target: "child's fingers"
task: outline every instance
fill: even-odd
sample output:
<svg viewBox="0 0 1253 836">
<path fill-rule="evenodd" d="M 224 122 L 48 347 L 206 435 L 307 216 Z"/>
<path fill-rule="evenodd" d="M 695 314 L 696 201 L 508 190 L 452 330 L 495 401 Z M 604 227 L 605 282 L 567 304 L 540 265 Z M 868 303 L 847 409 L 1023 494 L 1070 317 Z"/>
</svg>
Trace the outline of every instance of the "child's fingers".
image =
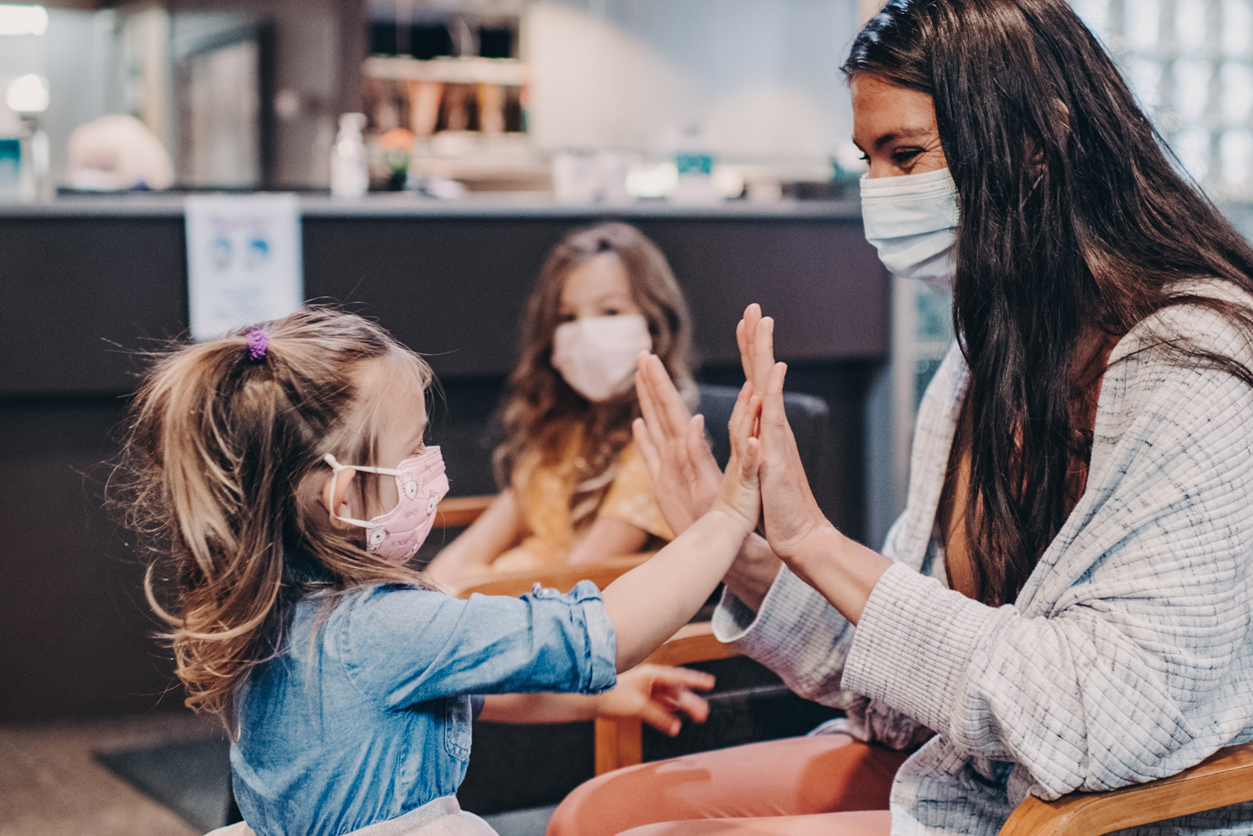
<svg viewBox="0 0 1253 836">
<path fill-rule="evenodd" d="M 642 352 L 637 358 L 636 391 L 642 415 L 651 433 L 655 434 L 661 430 L 654 397 L 654 387 L 651 379 L 650 356 Z"/>
<path fill-rule="evenodd" d="M 655 702 L 650 700 L 643 705 L 639 713 L 639 718 L 662 733 L 672 737 L 678 734 L 681 728 L 681 719 Z"/>
<path fill-rule="evenodd" d="M 679 693 L 675 709 L 689 716 L 694 722 L 703 723 L 709 716 L 709 704 L 707 700 L 694 692 L 684 689 Z"/>
<path fill-rule="evenodd" d="M 746 381 L 736 402 L 728 427 L 733 457 L 742 454 L 742 446 L 745 440 L 753 435 L 756 422 L 756 414 L 760 408 L 760 399 L 753 394 L 753 386 L 751 382 Z"/>
<path fill-rule="evenodd" d="M 687 412 L 659 358 L 642 353 L 637 362 L 637 390 L 641 411 L 656 446 L 660 447 L 667 442 L 675 442 L 682 438 L 688 416 Z M 678 400 L 678 414 L 675 411 L 672 400 Z"/>
<path fill-rule="evenodd" d="M 650 368 L 650 393 L 657 413 L 668 433 L 677 438 L 685 431 L 690 415 L 687 407 L 673 383 L 660 358 L 653 356 L 648 361 Z"/>
<path fill-rule="evenodd" d="M 761 457 L 761 444 L 758 438 L 753 437 L 748 439 L 740 459 L 741 477 L 744 482 L 751 482 L 755 476 L 760 465 Z"/>
<path fill-rule="evenodd" d="M 636 446 L 645 462 L 651 478 L 655 483 L 659 478 L 661 471 L 660 455 L 649 434 L 648 429 L 643 418 L 636 418 L 632 423 L 632 432 Z"/>
<path fill-rule="evenodd" d="M 713 687 L 716 681 L 715 677 L 708 673 L 682 667 L 656 665 L 643 666 L 652 677 L 654 685 L 669 685 L 680 686 L 702 690 L 707 690 Z"/>
<path fill-rule="evenodd" d="M 688 424 L 687 440 L 688 456 L 693 465 L 700 463 L 705 470 L 712 468 L 720 470 L 717 465 L 705 435 L 705 421 L 703 415 L 697 414 L 691 418 Z"/>
</svg>

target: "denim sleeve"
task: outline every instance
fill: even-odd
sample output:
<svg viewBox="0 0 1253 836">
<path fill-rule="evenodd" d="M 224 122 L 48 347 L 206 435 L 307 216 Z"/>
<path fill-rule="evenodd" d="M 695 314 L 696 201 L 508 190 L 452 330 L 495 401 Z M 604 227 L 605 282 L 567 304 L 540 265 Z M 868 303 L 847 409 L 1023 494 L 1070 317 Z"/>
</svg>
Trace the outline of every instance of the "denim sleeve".
<svg viewBox="0 0 1253 836">
<path fill-rule="evenodd" d="M 336 609 L 327 626 L 326 652 L 340 663 L 348 679 L 363 696 L 385 709 L 399 709 L 432 699 L 455 695 L 552 691 L 557 692 L 600 693 L 616 684 L 616 637 L 603 606 L 599 589 L 585 580 L 565 594 L 539 588 L 519 598 L 475 594 L 463 601 L 440 592 L 400 586 L 379 586 L 348 596 Z"/>
</svg>

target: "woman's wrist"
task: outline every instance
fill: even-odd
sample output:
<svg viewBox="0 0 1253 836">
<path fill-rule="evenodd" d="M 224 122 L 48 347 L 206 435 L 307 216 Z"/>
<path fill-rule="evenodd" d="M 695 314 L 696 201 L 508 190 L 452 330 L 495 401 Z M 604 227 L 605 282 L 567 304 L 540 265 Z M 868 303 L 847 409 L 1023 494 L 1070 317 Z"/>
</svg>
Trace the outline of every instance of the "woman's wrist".
<svg viewBox="0 0 1253 836">
<path fill-rule="evenodd" d="M 780 556 L 796 576 L 819 592 L 851 623 L 856 625 L 874 588 L 882 574 L 892 565 L 892 561 L 841 533 L 834 525 L 824 521 L 798 540 L 789 550 L 789 554 Z"/>
<path fill-rule="evenodd" d="M 755 533 L 749 535 L 743 543 L 740 551 L 724 579 L 727 589 L 746 606 L 754 612 L 759 612 L 767 594 L 774 583 L 783 564 L 773 552 L 764 538 Z"/>
</svg>

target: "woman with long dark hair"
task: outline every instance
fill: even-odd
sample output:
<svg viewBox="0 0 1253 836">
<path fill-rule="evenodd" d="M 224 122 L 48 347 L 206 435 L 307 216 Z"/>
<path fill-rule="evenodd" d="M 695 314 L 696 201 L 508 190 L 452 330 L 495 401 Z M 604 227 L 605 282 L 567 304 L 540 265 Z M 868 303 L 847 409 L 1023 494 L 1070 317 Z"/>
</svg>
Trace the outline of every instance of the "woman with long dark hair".
<svg viewBox="0 0 1253 836">
<path fill-rule="evenodd" d="M 762 399 L 764 538 L 751 538 L 732 571 L 714 625 L 719 637 L 774 669 L 799 694 L 847 710 L 841 733 L 761 744 L 613 773 L 580 787 L 557 812 L 549 833 L 608 834 L 656 821 L 634 833 L 995 833 L 1023 798 L 1119 787 L 1176 774 L 1224 746 L 1253 738 L 1253 251 L 1176 166 L 1101 46 L 1063 0 L 893 0 L 859 33 L 845 67 L 852 94 L 856 140 L 870 163 L 861 193 L 867 236 L 894 274 L 953 283 L 956 342 L 923 399 L 916 428 L 907 506 L 879 554 L 846 538 L 823 517 L 811 495 L 781 405 L 785 367 L 772 358 L 773 322 L 751 305 L 737 333 L 747 376 Z M 656 475 L 674 466 L 668 450 L 700 446 L 659 364 L 642 363 L 640 449 Z M 716 469 L 705 456 L 703 472 L 688 480 L 653 477 L 676 531 L 706 504 Z M 1137 833 L 1253 833 L 1253 804 L 1214 810 Z"/>
</svg>

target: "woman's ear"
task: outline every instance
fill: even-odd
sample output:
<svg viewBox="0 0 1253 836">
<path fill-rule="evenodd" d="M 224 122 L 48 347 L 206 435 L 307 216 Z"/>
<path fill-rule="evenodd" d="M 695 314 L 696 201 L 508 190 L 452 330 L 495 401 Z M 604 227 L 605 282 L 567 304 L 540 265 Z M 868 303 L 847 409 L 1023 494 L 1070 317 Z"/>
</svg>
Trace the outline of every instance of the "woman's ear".
<svg viewBox="0 0 1253 836">
<path fill-rule="evenodd" d="M 323 485 L 320 498 L 323 506 L 327 511 L 331 526 L 341 530 L 350 528 L 353 524 L 346 522 L 341 518 L 352 516 L 348 501 L 349 489 L 356 474 L 356 470 L 350 467 L 344 467 L 336 473 L 327 474 Z"/>
</svg>

